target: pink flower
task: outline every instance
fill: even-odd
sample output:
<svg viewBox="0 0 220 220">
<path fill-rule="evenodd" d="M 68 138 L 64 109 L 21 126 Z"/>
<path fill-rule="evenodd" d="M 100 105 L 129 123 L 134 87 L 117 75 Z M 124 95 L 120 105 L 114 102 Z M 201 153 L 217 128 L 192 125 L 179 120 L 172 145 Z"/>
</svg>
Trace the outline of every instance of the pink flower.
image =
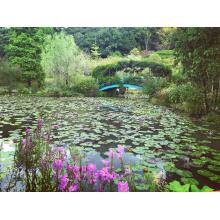
<svg viewBox="0 0 220 220">
<path fill-rule="evenodd" d="M 39 118 L 38 121 L 38 129 L 41 129 L 43 126 L 43 119 Z"/>
<path fill-rule="evenodd" d="M 107 160 L 102 159 L 101 162 L 106 166 L 110 165 L 109 164 L 109 161 Z"/>
<path fill-rule="evenodd" d="M 62 170 L 63 165 L 63 161 L 60 159 L 58 159 L 54 161 L 53 164 L 53 169 L 56 171 Z"/>
<path fill-rule="evenodd" d="M 56 124 L 51 127 L 54 129 L 59 129 L 61 127 L 57 124 Z"/>
<path fill-rule="evenodd" d="M 89 172 L 95 172 L 96 170 L 96 165 L 90 163 L 89 165 L 88 163 L 87 170 Z"/>
<path fill-rule="evenodd" d="M 126 175 L 131 173 L 131 172 L 130 168 L 125 168 L 125 170 L 124 174 Z"/>
<path fill-rule="evenodd" d="M 71 187 L 70 185 L 69 192 L 76 192 L 78 189 L 78 185 L 76 184 L 73 184 Z"/>
<path fill-rule="evenodd" d="M 26 145 L 27 143 L 27 139 L 23 139 L 22 141 L 22 145 Z"/>
<path fill-rule="evenodd" d="M 109 158 L 113 158 L 115 154 L 115 152 L 110 148 L 107 154 L 109 157 Z"/>
<path fill-rule="evenodd" d="M 97 175 L 97 179 L 98 178 L 102 181 L 110 181 L 110 175 L 108 167 L 104 167 L 99 171 L 98 171 L 96 175 Z"/>
<path fill-rule="evenodd" d="M 57 152 L 58 152 L 64 155 L 65 153 L 65 148 L 63 147 L 58 147 L 56 148 Z"/>
<path fill-rule="evenodd" d="M 118 184 L 118 192 L 129 192 L 129 186 L 127 181 L 123 182 L 124 181 L 119 181 Z"/>
<path fill-rule="evenodd" d="M 28 128 L 26 128 L 26 135 L 29 135 L 30 133 L 30 129 Z"/>
<path fill-rule="evenodd" d="M 60 190 L 64 191 L 65 190 L 69 180 L 68 181 L 67 174 L 66 174 L 60 177 L 60 185 L 59 186 Z"/>
<path fill-rule="evenodd" d="M 120 145 L 118 145 L 118 150 L 117 148 L 118 153 L 118 157 L 121 158 L 122 158 L 122 157 L 124 153 L 124 146 Z"/>
</svg>

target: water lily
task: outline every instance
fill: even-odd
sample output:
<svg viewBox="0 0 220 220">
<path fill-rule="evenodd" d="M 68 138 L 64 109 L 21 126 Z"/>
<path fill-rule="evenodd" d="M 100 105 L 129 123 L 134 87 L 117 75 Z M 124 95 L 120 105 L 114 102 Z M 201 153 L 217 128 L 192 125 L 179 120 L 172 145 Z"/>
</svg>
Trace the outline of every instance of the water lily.
<svg viewBox="0 0 220 220">
<path fill-rule="evenodd" d="M 56 124 L 51 127 L 54 129 L 59 129 L 61 127 L 57 124 Z"/>
</svg>

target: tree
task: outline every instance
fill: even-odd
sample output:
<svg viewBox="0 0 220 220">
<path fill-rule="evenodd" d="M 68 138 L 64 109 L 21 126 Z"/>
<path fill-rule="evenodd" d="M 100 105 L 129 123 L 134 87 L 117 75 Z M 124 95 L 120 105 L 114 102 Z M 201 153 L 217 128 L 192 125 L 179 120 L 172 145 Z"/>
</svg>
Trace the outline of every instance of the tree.
<svg viewBox="0 0 220 220">
<path fill-rule="evenodd" d="M 93 58 L 97 58 L 100 57 L 101 53 L 99 53 L 99 47 L 95 44 L 93 44 L 91 50 L 91 54 Z"/>
<path fill-rule="evenodd" d="M 137 48 L 140 50 L 158 50 L 160 42 L 159 36 L 159 32 L 160 28 L 138 28 L 124 27 L 118 28 L 120 27 L 113 27 L 93 28 L 89 27 L 87 28 L 83 28 L 68 28 L 64 29 L 65 32 L 73 36 L 75 40 L 77 45 L 84 51 L 88 53 L 92 51 L 91 50 L 94 43 L 99 47 L 99 51 L 102 57 L 106 57 L 118 50 L 122 55 L 129 54 L 129 53 L 133 48 Z"/>
<path fill-rule="evenodd" d="M 10 29 L 8 28 L 0 27 L 0 57 L 4 57 L 6 53 L 5 47 L 9 42 L 9 31 Z"/>
<path fill-rule="evenodd" d="M 220 91 L 220 46 L 220 28 L 178 28 L 175 34 L 175 47 L 177 59 L 181 62 L 183 67 L 183 71 L 187 76 L 189 80 L 197 84 L 201 89 L 203 93 L 204 104 L 206 112 L 213 109 L 219 101 Z"/>
<path fill-rule="evenodd" d="M 20 82 L 21 80 L 21 71 L 19 67 L 14 65 L 9 64 L 6 59 L 0 59 L 0 86 L 4 86 L 8 88 L 9 93 L 11 93 L 11 91 L 17 87 L 19 81 Z"/>
<path fill-rule="evenodd" d="M 77 69 L 80 62 L 81 56 L 80 51 L 77 45 L 76 45 L 73 37 L 69 35 L 67 35 L 63 32 L 59 33 L 57 33 L 52 36 L 48 36 L 45 42 L 45 45 L 43 51 L 41 55 L 42 60 L 41 63 L 43 69 L 45 73 L 49 75 L 54 77 L 57 86 L 69 86 L 71 77 L 70 79 L 71 74 L 77 73 Z"/>
<path fill-rule="evenodd" d="M 40 56 L 42 48 L 43 43 L 46 35 L 51 32 L 51 28 L 11 28 L 9 35 L 9 42 L 6 46 L 6 54 L 10 63 L 21 66 L 22 72 L 22 77 L 23 81 L 27 82 L 30 87 L 33 80 L 37 81 L 39 86 L 42 86 L 45 77 L 40 64 Z"/>
</svg>

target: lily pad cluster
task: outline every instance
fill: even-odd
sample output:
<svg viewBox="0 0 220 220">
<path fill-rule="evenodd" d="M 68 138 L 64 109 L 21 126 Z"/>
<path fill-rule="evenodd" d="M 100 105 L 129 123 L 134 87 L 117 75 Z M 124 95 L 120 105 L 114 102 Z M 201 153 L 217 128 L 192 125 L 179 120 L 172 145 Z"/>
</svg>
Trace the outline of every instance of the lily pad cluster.
<svg viewBox="0 0 220 220">
<path fill-rule="evenodd" d="M 50 127 L 53 141 L 58 145 L 62 143 L 68 146 L 74 146 L 82 148 L 87 155 L 95 154 L 100 157 L 105 158 L 109 148 L 114 148 L 119 144 L 124 144 L 126 152 L 125 159 L 126 160 L 136 164 L 138 160 L 142 167 L 146 167 L 153 170 L 158 169 L 163 170 L 166 174 L 167 182 L 177 180 L 184 184 L 192 184 L 200 187 L 207 185 L 215 189 L 220 189 L 220 146 L 219 131 L 214 131 L 210 132 L 210 128 L 205 126 L 204 127 L 193 124 L 188 118 L 179 115 L 164 107 L 160 107 L 149 104 L 146 99 L 126 99 L 104 98 L 61 98 L 57 99 L 53 98 L 33 97 L 6 97 L 2 96 L 0 99 L 0 142 L 5 143 L 12 143 L 12 141 L 20 138 L 25 133 L 25 127 L 34 128 L 38 117 L 41 116 L 44 120 L 46 124 Z M 5 153 L 1 153 L 1 158 L 5 158 Z M 94 161 L 96 156 L 89 158 Z M 54 125 L 58 125 L 55 130 Z M 0 164 L 4 163 L 2 159 Z"/>
</svg>

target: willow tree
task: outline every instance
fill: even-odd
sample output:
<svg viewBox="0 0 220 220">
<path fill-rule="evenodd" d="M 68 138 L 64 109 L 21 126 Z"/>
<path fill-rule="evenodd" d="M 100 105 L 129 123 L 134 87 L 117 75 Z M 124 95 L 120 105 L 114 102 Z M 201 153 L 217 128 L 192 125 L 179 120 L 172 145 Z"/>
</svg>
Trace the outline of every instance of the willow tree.
<svg viewBox="0 0 220 220">
<path fill-rule="evenodd" d="M 48 76 L 53 77 L 57 86 L 67 86 L 67 88 L 70 84 L 70 79 L 71 74 L 73 74 L 77 72 L 77 65 L 80 61 L 80 56 L 81 54 L 79 49 L 75 43 L 74 39 L 73 37 L 62 32 L 61 33 L 57 33 L 51 36 L 48 36 L 46 40 L 45 39 L 45 43 L 41 56 L 41 64 L 44 71 Z"/>
</svg>

